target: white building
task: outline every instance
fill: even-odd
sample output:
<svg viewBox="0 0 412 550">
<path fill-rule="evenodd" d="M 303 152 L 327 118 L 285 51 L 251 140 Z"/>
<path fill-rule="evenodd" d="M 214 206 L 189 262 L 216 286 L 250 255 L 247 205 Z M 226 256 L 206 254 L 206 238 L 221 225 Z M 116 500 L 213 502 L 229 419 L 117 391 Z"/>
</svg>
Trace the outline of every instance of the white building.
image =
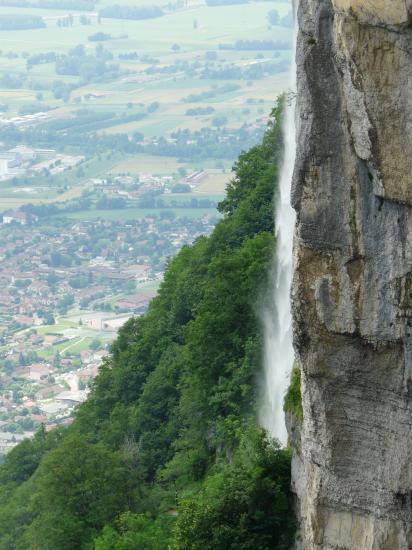
<svg viewBox="0 0 412 550">
<path fill-rule="evenodd" d="M 3 215 L 3 224 L 17 223 L 21 225 L 26 225 L 27 223 L 27 216 L 24 212 L 16 211 L 9 211 Z"/>
</svg>

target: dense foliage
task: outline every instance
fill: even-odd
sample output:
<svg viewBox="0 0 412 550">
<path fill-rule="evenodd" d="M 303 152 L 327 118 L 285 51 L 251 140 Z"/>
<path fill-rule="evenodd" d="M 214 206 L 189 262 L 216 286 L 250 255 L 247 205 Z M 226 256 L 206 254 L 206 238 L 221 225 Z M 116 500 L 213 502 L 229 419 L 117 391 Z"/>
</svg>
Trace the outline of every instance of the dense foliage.
<svg viewBox="0 0 412 550">
<path fill-rule="evenodd" d="M 261 337 L 256 308 L 264 293 L 267 268 L 273 246 L 272 196 L 281 145 L 278 107 L 262 144 L 241 155 L 235 167 L 235 175 L 220 206 L 223 217 L 210 237 L 199 238 L 193 246 L 185 247 L 169 264 L 162 287 L 144 317 L 131 319 L 120 331 L 109 359 L 102 368 L 87 402 L 82 405 L 72 426 L 64 431 L 40 432 L 33 440 L 22 443 L 11 452 L 0 469 L 0 547 L 18 549 L 167 549 L 289 549 L 295 528 L 289 500 L 290 456 L 256 426 L 257 376 L 260 372 Z"/>
</svg>

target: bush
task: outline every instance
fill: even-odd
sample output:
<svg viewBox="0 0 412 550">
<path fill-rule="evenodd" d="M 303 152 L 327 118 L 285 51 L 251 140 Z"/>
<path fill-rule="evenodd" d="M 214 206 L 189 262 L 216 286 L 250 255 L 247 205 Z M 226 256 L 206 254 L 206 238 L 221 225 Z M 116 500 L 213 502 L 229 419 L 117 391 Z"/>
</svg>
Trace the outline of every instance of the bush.
<svg viewBox="0 0 412 550">
<path fill-rule="evenodd" d="M 172 545 L 173 550 L 203 549 L 207 550 L 248 549 L 270 550 L 275 549 L 289 550 L 292 546 L 295 529 L 295 523 L 291 512 L 289 491 L 290 479 L 290 452 L 279 448 L 277 444 L 267 438 L 264 433 L 250 428 L 242 439 L 240 449 L 231 463 L 222 470 L 208 477 L 200 492 L 182 501 L 179 510 L 175 531 L 175 539 Z"/>
<path fill-rule="evenodd" d="M 300 423 L 304 422 L 303 421 L 303 412 L 301 394 L 301 373 L 299 367 L 295 365 L 292 371 L 291 376 L 290 384 L 284 399 L 284 412 L 293 414 Z"/>
<path fill-rule="evenodd" d="M 103 41 L 107 41 L 111 39 L 111 35 L 103 32 L 98 32 L 88 37 L 88 41 L 92 42 Z"/>
</svg>

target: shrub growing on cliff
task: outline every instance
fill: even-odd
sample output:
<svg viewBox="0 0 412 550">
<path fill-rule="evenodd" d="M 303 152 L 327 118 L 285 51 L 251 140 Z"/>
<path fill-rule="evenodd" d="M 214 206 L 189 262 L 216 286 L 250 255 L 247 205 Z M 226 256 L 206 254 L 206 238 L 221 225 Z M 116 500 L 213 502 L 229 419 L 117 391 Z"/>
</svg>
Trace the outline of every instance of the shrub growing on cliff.
<svg viewBox="0 0 412 550">
<path fill-rule="evenodd" d="M 295 416 L 299 423 L 303 423 L 303 412 L 301 394 L 301 373 L 299 368 L 296 364 L 292 371 L 291 375 L 290 384 L 286 393 L 284 400 L 284 412 L 293 414 Z"/>
</svg>

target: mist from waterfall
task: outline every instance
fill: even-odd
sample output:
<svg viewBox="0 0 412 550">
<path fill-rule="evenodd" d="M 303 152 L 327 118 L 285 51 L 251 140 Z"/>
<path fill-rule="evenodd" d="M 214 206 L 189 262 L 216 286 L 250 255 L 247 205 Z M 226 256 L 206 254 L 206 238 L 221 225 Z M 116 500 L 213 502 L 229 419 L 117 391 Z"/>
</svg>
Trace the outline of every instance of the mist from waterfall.
<svg viewBox="0 0 412 550">
<path fill-rule="evenodd" d="M 270 276 L 270 287 L 266 303 L 262 313 L 262 318 L 264 333 L 264 393 L 260 416 L 261 423 L 266 430 L 283 444 L 287 443 L 287 436 L 283 406 L 284 396 L 289 384 L 290 375 L 294 361 L 294 352 L 292 342 L 292 322 L 290 296 L 293 266 L 293 239 L 295 220 L 295 214 L 290 204 L 291 188 L 296 152 L 295 103 L 296 79 L 295 50 L 293 50 L 290 89 L 286 96 L 283 127 L 284 143 L 284 152 L 275 207 L 275 221 L 276 251 Z M 297 34 L 295 25 L 294 45 L 296 45 L 296 38 Z"/>
</svg>

